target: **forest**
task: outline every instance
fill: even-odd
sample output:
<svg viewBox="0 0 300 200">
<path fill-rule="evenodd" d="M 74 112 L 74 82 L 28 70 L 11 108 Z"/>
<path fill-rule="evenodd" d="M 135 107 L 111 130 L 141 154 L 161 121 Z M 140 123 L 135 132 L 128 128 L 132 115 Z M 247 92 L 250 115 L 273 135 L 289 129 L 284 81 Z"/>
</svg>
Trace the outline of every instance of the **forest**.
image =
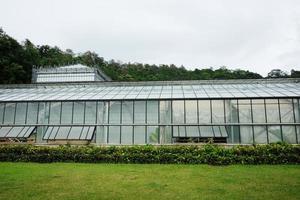
<svg viewBox="0 0 300 200">
<path fill-rule="evenodd" d="M 250 79 L 291 77 L 292 78 L 300 77 L 300 71 L 292 70 L 290 74 L 285 73 L 279 69 L 275 69 L 270 72 L 266 78 L 257 73 L 239 69 L 231 70 L 224 66 L 214 69 L 212 67 L 190 70 L 187 69 L 183 66 L 177 66 L 173 64 L 168 65 L 164 64 L 158 65 L 138 63 L 124 63 L 119 61 L 111 60 L 107 61 L 96 53 L 92 51 L 87 51 L 83 53 L 79 53 L 75 54 L 71 49 L 62 50 L 57 46 L 52 47 L 48 45 L 35 45 L 28 39 L 20 43 L 15 39 L 11 37 L 0 28 L 0 84 L 10 84 L 31 83 L 32 67 L 46 67 L 61 66 L 80 63 L 85 65 L 99 68 L 105 73 L 112 78 L 113 81 L 151 81 L 184 80 L 201 80 L 224 79 Z"/>
</svg>

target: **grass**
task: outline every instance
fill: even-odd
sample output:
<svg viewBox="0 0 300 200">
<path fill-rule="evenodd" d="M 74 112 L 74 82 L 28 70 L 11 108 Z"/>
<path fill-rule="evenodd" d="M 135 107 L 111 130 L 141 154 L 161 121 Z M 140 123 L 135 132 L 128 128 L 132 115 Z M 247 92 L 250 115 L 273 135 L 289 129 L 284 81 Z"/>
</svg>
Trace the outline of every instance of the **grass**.
<svg viewBox="0 0 300 200">
<path fill-rule="evenodd" d="M 125 164 L 87 164 L 65 163 L 40 164 L 36 163 L 16 163 L 0 162 L 0 199 L 44 199 L 112 199 L 216 199 L 300 199 L 300 166 L 294 165 L 260 165 L 256 166 L 250 165 L 234 165 L 223 167 L 203 165 L 157 165 L 147 164 L 143 165 Z"/>
</svg>

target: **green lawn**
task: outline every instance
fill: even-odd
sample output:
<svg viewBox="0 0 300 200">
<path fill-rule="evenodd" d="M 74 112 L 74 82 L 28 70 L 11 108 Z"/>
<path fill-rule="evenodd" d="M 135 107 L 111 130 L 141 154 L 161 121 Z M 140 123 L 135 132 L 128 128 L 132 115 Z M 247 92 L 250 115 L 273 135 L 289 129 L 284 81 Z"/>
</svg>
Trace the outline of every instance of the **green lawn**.
<svg viewBox="0 0 300 200">
<path fill-rule="evenodd" d="M 234 165 L 223 167 L 203 165 L 157 165 L 147 164 L 143 165 L 125 164 L 86 164 L 64 163 L 43 164 L 31 163 L 0 163 L 0 199 L 53 199 L 57 200 L 74 199 L 173 199 L 282 199 L 300 199 L 300 166 L 292 165 L 266 165 L 250 166 Z"/>
</svg>

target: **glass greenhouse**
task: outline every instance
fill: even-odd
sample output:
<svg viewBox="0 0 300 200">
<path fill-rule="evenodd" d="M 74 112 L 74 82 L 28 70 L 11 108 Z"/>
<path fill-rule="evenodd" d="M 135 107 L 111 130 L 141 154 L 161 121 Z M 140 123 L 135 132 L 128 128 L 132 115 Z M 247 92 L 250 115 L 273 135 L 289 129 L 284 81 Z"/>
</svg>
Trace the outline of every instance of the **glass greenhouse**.
<svg viewBox="0 0 300 200">
<path fill-rule="evenodd" d="M 233 144 L 261 144 L 282 141 L 294 144 L 300 143 L 300 79 L 278 79 L 274 80 L 238 80 L 216 81 L 188 81 L 144 82 L 92 82 L 70 83 L 43 83 L 20 85 L 0 85 L 0 142 L 30 142 L 38 144 L 58 144 L 62 143 L 110 145 L 157 144 L 170 144 L 196 142 L 205 142 L 211 139 L 215 142 Z"/>
<path fill-rule="evenodd" d="M 37 68 L 33 68 L 32 75 L 32 82 L 35 83 L 56 82 L 73 82 L 78 81 L 76 82 L 93 81 L 111 81 L 111 79 L 107 76 L 99 69 L 86 66 L 79 64 L 75 64 L 77 65 L 73 65 L 58 67 L 49 67 Z"/>
</svg>

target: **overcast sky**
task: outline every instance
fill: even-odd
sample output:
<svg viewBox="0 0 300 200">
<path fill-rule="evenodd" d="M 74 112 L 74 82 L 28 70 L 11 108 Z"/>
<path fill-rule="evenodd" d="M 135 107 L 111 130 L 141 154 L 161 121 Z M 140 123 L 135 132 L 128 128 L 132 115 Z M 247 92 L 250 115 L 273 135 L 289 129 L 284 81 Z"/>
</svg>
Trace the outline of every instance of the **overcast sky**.
<svg viewBox="0 0 300 200">
<path fill-rule="evenodd" d="M 286 71 L 293 69 L 300 69 L 300 0 L 184 0 L 80 0 L 0 0 L 0 25 L 6 33 L 22 42 L 27 38 L 37 45 L 48 44 L 52 46 L 56 45 L 64 50 L 68 48 L 78 53 L 90 50 L 95 52 L 107 60 L 113 59 L 125 62 L 137 62 L 153 64 L 170 64 L 183 65 L 189 69 L 211 67 L 227 66 L 231 69 L 245 69 L 265 75 L 273 68 L 280 68 Z"/>
</svg>

